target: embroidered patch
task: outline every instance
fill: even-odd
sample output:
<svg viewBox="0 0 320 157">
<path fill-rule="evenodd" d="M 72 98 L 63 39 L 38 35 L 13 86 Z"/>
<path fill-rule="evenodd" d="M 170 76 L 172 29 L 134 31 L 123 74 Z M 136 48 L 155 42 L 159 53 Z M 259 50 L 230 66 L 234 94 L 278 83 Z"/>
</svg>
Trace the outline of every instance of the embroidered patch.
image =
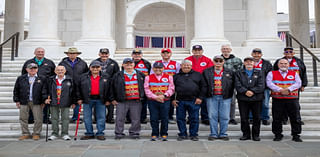
<svg viewBox="0 0 320 157">
<path fill-rule="evenodd" d="M 258 76 L 256 75 L 254 75 L 254 78 L 258 78 Z"/>
<path fill-rule="evenodd" d="M 41 80 L 37 80 L 38 83 L 41 83 Z"/>
<path fill-rule="evenodd" d="M 165 78 L 160 79 L 164 82 L 168 82 L 168 80 L 169 79 Z"/>
<path fill-rule="evenodd" d="M 135 74 L 134 79 L 137 79 L 137 76 Z"/>
<path fill-rule="evenodd" d="M 288 74 L 287 79 L 293 79 L 294 77 L 295 76 L 289 75 Z"/>
<path fill-rule="evenodd" d="M 170 69 L 174 69 L 176 67 L 174 65 L 170 65 L 168 66 Z"/>
<path fill-rule="evenodd" d="M 206 66 L 208 64 L 206 62 L 202 62 L 201 61 L 200 66 Z"/>
<path fill-rule="evenodd" d="M 144 66 L 144 64 L 138 64 L 138 67 L 143 68 Z"/>
<path fill-rule="evenodd" d="M 46 63 L 43 65 L 47 66 L 49 64 Z"/>
<path fill-rule="evenodd" d="M 69 82 L 67 82 L 67 86 L 71 86 L 71 83 Z"/>
</svg>

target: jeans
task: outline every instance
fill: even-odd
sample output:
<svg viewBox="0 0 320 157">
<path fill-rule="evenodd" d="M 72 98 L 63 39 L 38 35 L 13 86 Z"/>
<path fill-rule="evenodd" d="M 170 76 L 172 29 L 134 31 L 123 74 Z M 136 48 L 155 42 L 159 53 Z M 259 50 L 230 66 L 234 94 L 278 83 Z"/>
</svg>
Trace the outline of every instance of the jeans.
<svg viewBox="0 0 320 157">
<path fill-rule="evenodd" d="M 200 105 L 196 105 L 195 102 L 195 100 L 191 101 L 179 101 L 177 106 L 176 111 L 177 124 L 180 132 L 178 135 L 179 136 L 185 136 L 189 135 L 187 134 L 186 119 L 185 121 L 186 115 L 186 111 L 188 112 L 189 116 L 190 124 L 189 128 L 189 132 L 190 136 L 198 136 L 199 122 L 199 113 Z"/>
<path fill-rule="evenodd" d="M 93 107 L 95 108 L 96 122 L 97 131 L 96 136 L 102 136 L 104 135 L 106 116 L 106 108 L 105 104 L 102 103 L 100 99 L 91 99 L 90 101 L 89 99 L 89 104 L 83 104 L 83 109 L 84 109 L 83 113 L 85 126 L 86 130 L 85 135 L 88 136 L 94 136 L 92 122 L 92 111 Z"/>
<path fill-rule="evenodd" d="M 149 100 L 148 103 L 148 105 L 150 113 L 150 119 L 152 130 L 152 136 L 159 136 L 159 133 L 160 135 L 161 136 L 167 136 L 168 134 L 168 117 L 170 105 L 170 101 L 166 101 L 163 103 L 158 102 L 153 100 Z M 159 120 L 161 120 L 161 122 L 160 133 L 159 132 Z"/>
<path fill-rule="evenodd" d="M 79 104 L 76 104 L 75 108 L 73 110 L 73 114 L 72 119 L 73 121 L 77 121 L 79 112 L 79 106 L 80 108 Z"/>
<path fill-rule="evenodd" d="M 210 128 L 211 132 L 209 136 L 214 137 L 226 137 L 229 135 L 226 133 L 228 129 L 228 125 L 230 112 L 230 106 L 232 99 L 232 98 L 227 99 L 223 99 L 223 96 L 221 95 L 215 95 L 212 97 L 207 98 L 207 103 L 208 113 L 210 124 Z M 218 133 L 218 125 L 220 122 L 220 130 Z"/>
<path fill-rule="evenodd" d="M 260 119 L 263 120 L 268 120 L 270 119 L 269 112 L 269 107 L 270 93 L 270 89 L 265 89 L 264 92 L 264 100 L 262 101 L 262 105 Z M 250 111 L 249 118 L 251 121 L 252 119 L 252 114 Z"/>
</svg>

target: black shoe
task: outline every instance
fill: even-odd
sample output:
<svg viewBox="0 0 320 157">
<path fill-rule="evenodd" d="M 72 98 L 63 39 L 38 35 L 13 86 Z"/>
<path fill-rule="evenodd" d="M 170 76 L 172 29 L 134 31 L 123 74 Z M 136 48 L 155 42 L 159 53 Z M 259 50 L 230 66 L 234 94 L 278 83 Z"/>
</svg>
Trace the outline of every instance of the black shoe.
<svg viewBox="0 0 320 157">
<path fill-rule="evenodd" d="M 208 138 L 209 141 L 213 141 L 218 139 L 218 137 L 210 136 Z"/>
<path fill-rule="evenodd" d="M 238 139 L 242 140 L 240 141 L 249 140 L 252 138 L 250 136 L 243 136 Z"/>
<path fill-rule="evenodd" d="M 292 141 L 299 142 L 303 142 L 301 138 L 298 136 L 293 136 Z"/>
<path fill-rule="evenodd" d="M 219 137 L 219 139 L 225 141 L 229 141 L 229 137 L 225 136 L 221 137 Z"/>
<path fill-rule="evenodd" d="M 182 141 L 188 139 L 187 136 L 178 136 L 177 141 Z"/>
<path fill-rule="evenodd" d="M 300 121 L 301 126 L 302 125 L 304 125 L 306 124 L 302 121 Z"/>
<path fill-rule="evenodd" d="M 142 125 L 143 124 L 147 124 L 147 119 L 144 119 L 140 121 Z"/>
<path fill-rule="evenodd" d="M 233 125 L 237 125 L 238 124 L 236 120 L 235 119 L 231 119 L 230 121 L 229 119 L 229 124 Z"/>
<path fill-rule="evenodd" d="M 123 138 L 123 136 L 120 136 L 116 135 L 115 138 L 115 140 L 119 140 Z"/>
<path fill-rule="evenodd" d="M 196 136 L 190 136 L 190 140 L 194 141 L 198 141 L 200 139 Z"/>
<path fill-rule="evenodd" d="M 253 120 L 251 119 L 249 119 L 249 124 L 253 124 Z"/>
<path fill-rule="evenodd" d="M 265 125 L 270 125 L 270 121 L 268 120 L 262 120 L 262 124 Z"/>
<path fill-rule="evenodd" d="M 288 120 L 283 120 L 282 123 L 284 125 L 288 125 Z"/>
<path fill-rule="evenodd" d="M 209 120 L 202 120 L 202 122 L 201 120 L 202 124 L 209 125 L 210 125 L 210 124 Z"/>
<path fill-rule="evenodd" d="M 280 135 L 276 135 L 274 139 L 272 140 L 275 141 L 281 141 L 283 139 L 283 135 L 282 134 Z"/>
<path fill-rule="evenodd" d="M 256 136 L 253 136 L 252 140 L 255 141 L 260 141 L 261 140 L 260 137 Z"/>
<path fill-rule="evenodd" d="M 138 135 L 130 135 L 131 140 L 132 139 L 136 139 L 134 140 L 140 139 L 140 136 Z"/>
<path fill-rule="evenodd" d="M 115 123 L 114 119 L 110 119 L 112 120 L 106 120 L 106 123 L 110 124 L 114 124 Z"/>
</svg>

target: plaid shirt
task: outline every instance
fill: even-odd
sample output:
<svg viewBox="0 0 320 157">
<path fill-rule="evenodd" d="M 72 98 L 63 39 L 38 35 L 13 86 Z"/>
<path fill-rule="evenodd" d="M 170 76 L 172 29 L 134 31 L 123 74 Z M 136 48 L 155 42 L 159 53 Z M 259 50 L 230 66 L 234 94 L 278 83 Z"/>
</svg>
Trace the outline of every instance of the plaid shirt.
<svg viewBox="0 0 320 157">
<path fill-rule="evenodd" d="M 241 69 L 242 67 L 242 60 L 240 58 L 236 57 L 232 54 L 228 57 L 230 58 L 226 58 L 222 55 L 224 58 L 225 62 L 224 64 L 224 68 L 226 68 L 232 70 L 234 72 L 235 72 Z"/>
</svg>

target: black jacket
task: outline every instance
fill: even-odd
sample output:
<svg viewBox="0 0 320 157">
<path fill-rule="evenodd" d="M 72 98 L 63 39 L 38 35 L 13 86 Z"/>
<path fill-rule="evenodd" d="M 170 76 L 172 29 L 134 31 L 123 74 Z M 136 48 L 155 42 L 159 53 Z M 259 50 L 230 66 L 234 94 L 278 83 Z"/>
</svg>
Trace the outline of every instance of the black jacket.
<svg viewBox="0 0 320 157">
<path fill-rule="evenodd" d="M 177 74 L 173 76 L 174 83 L 175 87 L 175 94 L 170 98 L 173 100 L 183 100 L 187 101 L 197 99 L 195 98 L 199 98 L 203 100 L 205 98 L 206 88 L 206 84 L 201 74 L 198 72 L 191 70 L 190 72 L 186 73 L 182 72 L 182 70 L 180 70 Z"/>
<path fill-rule="evenodd" d="M 65 75 L 65 79 L 62 82 L 61 94 L 60 99 L 60 103 L 58 106 L 57 101 L 57 89 L 56 91 L 57 86 L 56 79 L 56 75 L 51 77 L 48 83 L 49 89 L 49 95 L 51 99 L 52 100 L 50 105 L 54 106 L 69 107 L 70 107 L 73 102 L 75 102 L 74 97 L 73 90 L 74 86 L 73 81 L 71 77 L 67 75 Z"/>
<path fill-rule="evenodd" d="M 114 74 L 118 72 L 119 72 L 119 67 L 118 63 L 114 60 L 109 58 L 110 59 L 108 59 L 106 64 L 103 62 L 102 62 L 100 58 L 97 59 L 93 61 L 97 61 L 101 62 L 102 66 L 102 70 L 101 71 L 102 75 L 108 74 L 108 76 L 113 77 Z"/>
<path fill-rule="evenodd" d="M 20 102 L 21 105 L 27 105 L 29 100 L 30 90 L 30 88 L 28 74 L 25 74 L 18 77 L 15 84 L 13 94 L 13 101 L 16 102 Z M 35 79 L 33 86 L 32 93 L 32 98 L 33 104 L 39 105 L 44 103 L 45 99 L 47 99 L 47 84 L 46 80 L 47 80 L 45 77 L 38 75 Z"/>
<path fill-rule="evenodd" d="M 235 87 L 237 91 L 237 98 L 238 100 L 247 101 L 262 101 L 264 98 L 265 80 L 262 76 L 262 72 L 259 70 L 255 70 L 255 68 L 252 75 L 249 79 L 244 69 L 242 69 L 238 71 L 235 76 Z M 251 97 L 249 97 L 244 94 L 249 90 L 251 91 L 255 94 Z"/>
<path fill-rule="evenodd" d="M 222 88 L 223 98 L 226 99 L 230 98 L 233 96 L 234 88 L 234 72 L 226 68 L 224 68 L 222 79 Z M 206 96 L 208 97 L 212 97 L 214 94 L 213 90 L 214 88 L 214 67 L 211 67 L 204 70 L 203 75 L 205 81 L 207 85 L 207 89 Z"/>
<path fill-rule="evenodd" d="M 64 57 L 66 58 L 63 58 L 61 62 L 60 61 L 59 65 L 63 65 L 66 69 L 66 75 L 67 75 L 71 76 L 74 81 L 75 85 L 79 80 L 81 75 L 88 72 L 89 71 L 87 63 L 83 60 L 81 58 L 77 57 L 78 61 L 77 62 L 74 66 L 74 68 L 72 68 L 72 67 L 69 61 L 68 62 L 68 57 Z"/>
<path fill-rule="evenodd" d="M 262 69 L 261 69 L 264 79 L 271 70 L 272 72 L 272 67 L 273 69 L 271 62 L 267 60 L 263 59 L 261 59 L 262 61 Z"/>
<path fill-rule="evenodd" d="M 306 71 L 306 67 L 303 61 L 300 59 L 294 56 L 293 57 L 296 61 L 299 67 L 299 71 L 300 71 L 299 75 L 302 82 L 302 87 L 306 87 L 308 83 L 307 75 Z M 277 59 L 273 66 L 273 70 L 279 70 L 278 63 L 278 62 L 280 59 Z M 281 58 L 281 59 L 285 59 L 285 57 Z"/>
<path fill-rule="evenodd" d="M 88 104 L 90 99 L 91 85 L 91 72 L 90 72 L 83 74 L 80 78 L 76 92 L 77 100 L 82 100 L 84 104 Z M 100 75 L 99 87 L 99 91 L 100 101 L 101 99 L 102 103 L 106 103 L 107 101 L 111 101 L 109 100 L 110 90 L 110 82 L 109 78 L 104 76 L 105 75 Z"/>
<path fill-rule="evenodd" d="M 112 90 L 110 97 L 111 102 L 112 101 L 115 100 L 119 102 L 121 102 L 125 101 L 125 84 L 124 75 L 124 71 L 120 71 L 114 75 L 112 79 L 112 86 L 111 90 Z M 136 71 L 138 83 L 138 86 L 140 98 L 141 101 L 145 99 L 144 84 L 144 79 L 145 77 L 143 73 L 137 70 Z"/>
<path fill-rule="evenodd" d="M 50 77 L 54 75 L 55 75 L 54 69 L 55 71 L 55 66 L 54 62 L 49 59 L 45 58 L 44 59 L 42 63 L 38 68 L 38 75 L 49 78 Z M 36 61 L 35 60 L 35 56 L 34 58 L 27 60 L 24 64 L 22 68 L 21 74 L 24 75 L 22 74 L 27 74 L 27 73 L 26 69 L 28 64 L 33 63 L 37 64 L 38 65 Z"/>
<path fill-rule="evenodd" d="M 151 68 L 151 63 L 148 61 L 142 58 L 141 60 L 143 61 L 145 65 L 148 70 L 148 74 L 150 74 Z M 135 66 L 140 62 L 140 61 L 136 62 L 135 61 Z"/>
</svg>

